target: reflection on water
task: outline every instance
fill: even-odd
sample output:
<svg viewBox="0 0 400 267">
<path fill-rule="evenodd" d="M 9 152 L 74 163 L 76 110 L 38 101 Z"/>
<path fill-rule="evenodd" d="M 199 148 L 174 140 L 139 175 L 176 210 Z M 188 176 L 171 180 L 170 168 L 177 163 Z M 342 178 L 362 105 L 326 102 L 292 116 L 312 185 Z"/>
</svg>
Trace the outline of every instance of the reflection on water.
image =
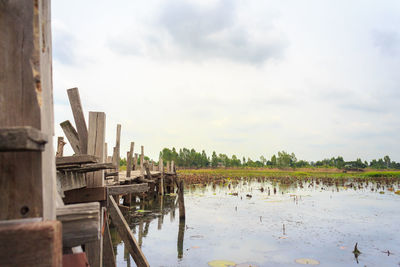
<svg viewBox="0 0 400 267">
<path fill-rule="evenodd" d="M 228 260 L 244 266 L 295 266 L 304 259 L 315 259 L 323 266 L 400 266 L 400 235 L 398 231 L 400 195 L 394 193 L 400 189 L 400 180 L 390 180 L 372 181 L 349 179 L 306 179 L 302 180 L 282 179 L 260 179 L 223 180 L 210 184 L 189 185 L 185 189 L 186 221 L 179 222 L 179 218 L 175 218 L 175 213 L 178 207 L 176 195 L 169 195 L 145 201 L 132 202 L 131 211 L 124 215 L 151 266 L 207 266 L 207 263 L 216 260 Z M 126 266 L 135 265 L 114 229 L 111 230 L 118 266 Z M 353 253 L 356 242 L 361 254 Z"/>
</svg>

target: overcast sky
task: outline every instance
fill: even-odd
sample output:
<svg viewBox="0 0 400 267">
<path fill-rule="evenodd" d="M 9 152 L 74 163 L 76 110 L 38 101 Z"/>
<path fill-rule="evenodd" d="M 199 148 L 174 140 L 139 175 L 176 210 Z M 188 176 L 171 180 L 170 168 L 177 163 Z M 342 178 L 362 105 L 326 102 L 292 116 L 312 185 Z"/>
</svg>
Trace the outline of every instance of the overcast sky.
<svg viewBox="0 0 400 267">
<path fill-rule="evenodd" d="M 235 1 L 231 0 L 165 1 L 158 0 L 136 1 L 76 1 L 52 1 L 53 61 L 56 136 L 63 135 L 59 123 L 67 119 L 74 122 L 65 89 L 79 87 L 86 118 L 89 111 L 105 111 L 107 118 L 106 140 L 111 148 L 115 143 L 116 123 L 122 124 L 121 156 L 125 157 L 131 141 L 135 141 L 137 153 L 140 145 L 145 145 L 145 154 L 155 159 L 163 147 L 204 149 L 210 155 L 212 151 L 257 159 L 262 155 L 269 158 L 278 151 L 294 152 L 299 159 L 314 160 L 341 155 L 348 161 L 360 157 L 364 160 L 390 155 L 393 160 L 400 161 L 400 1 L 337 0 L 279 1 Z"/>
</svg>

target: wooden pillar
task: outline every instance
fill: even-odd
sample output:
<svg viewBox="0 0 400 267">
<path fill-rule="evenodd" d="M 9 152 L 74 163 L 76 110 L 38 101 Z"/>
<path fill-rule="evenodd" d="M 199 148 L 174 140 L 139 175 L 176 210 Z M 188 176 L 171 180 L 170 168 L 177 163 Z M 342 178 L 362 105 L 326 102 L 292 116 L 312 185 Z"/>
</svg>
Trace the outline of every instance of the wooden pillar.
<svg viewBox="0 0 400 267">
<path fill-rule="evenodd" d="M 164 194 L 164 171 L 163 160 L 160 156 L 159 161 L 159 165 L 160 177 L 161 175 L 160 180 L 160 187 L 159 192 L 162 197 Z"/>
<path fill-rule="evenodd" d="M 137 165 L 138 157 L 138 153 L 135 153 L 134 162 L 133 166 L 133 170 L 137 170 Z"/>
<path fill-rule="evenodd" d="M 6 152 L 0 149 L 0 220 L 16 219 L 32 217 L 41 217 L 47 220 L 54 220 L 56 216 L 55 210 L 56 188 L 55 154 L 53 146 L 54 126 L 53 107 L 52 71 L 51 16 L 50 0 L 26 1 L 18 1 L 1 1 L 0 10 L 0 128 L 30 126 L 47 136 L 47 143 L 42 151 L 24 151 L 16 152 L 11 149 Z"/>
<path fill-rule="evenodd" d="M 132 160 L 134 148 L 134 142 L 131 142 L 130 147 L 130 151 L 128 152 L 127 161 L 127 170 L 126 177 L 130 177 L 132 168 Z"/>
<path fill-rule="evenodd" d="M 62 157 L 63 155 L 63 151 L 64 145 L 67 143 L 65 142 L 64 141 L 64 137 L 58 137 L 57 142 L 57 148 L 56 157 Z"/>
<path fill-rule="evenodd" d="M 144 177 L 144 146 L 141 146 L 140 164 L 140 176 L 143 177 Z"/>
<path fill-rule="evenodd" d="M 67 92 L 69 99 L 74 118 L 77 132 L 79 137 L 79 142 L 82 154 L 87 154 L 88 140 L 88 131 L 82 107 L 79 93 L 78 88 L 72 88 L 67 90 Z"/>
<path fill-rule="evenodd" d="M 114 152 L 114 160 L 116 167 L 116 172 L 119 172 L 120 158 L 120 146 L 121 128 L 121 124 L 117 124 L 116 140 L 116 144 Z M 119 181 L 119 176 L 114 176 L 114 181 L 117 182 Z"/>
<path fill-rule="evenodd" d="M 105 142 L 104 147 L 104 162 L 107 162 L 108 156 L 108 146 L 107 142 Z"/>
<path fill-rule="evenodd" d="M 175 173 L 175 166 L 174 161 L 171 161 L 171 170 L 169 170 L 173 173 Z"/>
<path fill-rule="evenodd" d="M 96 155 L 99 159 L 99 163 L 104 163 L 104 151 L 105 136 L 106 116 L 104 112 L 89 112 L 89 121 L 88 142 L 88 146 L 87 151 L 89 155 Z M 90 188 L 96 187 L 100 187 L 104 186 L 104 170 L 98 171 L 87 174 L 87 187 Z"/>
</svg>

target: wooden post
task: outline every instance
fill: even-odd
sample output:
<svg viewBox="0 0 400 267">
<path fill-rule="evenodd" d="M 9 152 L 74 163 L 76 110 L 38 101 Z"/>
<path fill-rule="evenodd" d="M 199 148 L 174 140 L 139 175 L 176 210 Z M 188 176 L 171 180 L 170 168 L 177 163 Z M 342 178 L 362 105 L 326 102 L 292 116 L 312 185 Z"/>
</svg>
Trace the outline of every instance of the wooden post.
<svg viewBox="0 0 400 267">
<path fill-rule="evenodd" d="M 88 139 L 88 132 L 86 124 L 79 94 L 79 92 L 78 88 L 72 88 L 67 90 L 68 95 L 75 122 L 76 127 L 79 138 L 79 141 L 82 155 L 87 153 Z"/>
<path fill-rule="evenodd" d="M 116 141 L 115 152 L 114 150 L 115 156 L 115 160 L 114 158 L 116 165 L 116 171 L 119 172 L 120 158 L 120 146 L 121 128 L 121 124 L 117 124 Z M 114 179 L 115 182 L 119 181 L 119 176 L 115 176 Z"/>
<path fill-rule="evenodd" d="M 164 194 L 164 171 L 163 160 L 160 156 L 159 161 L 159 169 L 161 178 L 160 179 L 160 188 L 159 192 L 162 197 Z"/>
<path fill-rule="evenodd" d="M 185 213 L 184 196 L 184 184 L 183 180 L 181 180 L 178 185 L 178 193 L 179 211 L 179 216 L 180 220 L 185 220 Z"/>
<path fill-rule="evenodd" d="M 132 160 L 134 148 L 134 142 L 131 142 L 130 147 L 130 151 L 128 152 L 127 161 L 127 168 L 126 177 L 130 177 L 132 168 Z"/>
<path fill-rule="evenodd" d="M 63 155 L 63 148 L 66 143 L 65 141 L 64 143 L 64 137 L 58 137 L 57 142 L 57 148 L 56 157 L 62 157 Z"/>
<path fill-rule="evenodd" d="M 149 266 L 149 264 L 143 253 L 138 245 L 134 236 L 133 235 L 131 230 L 121 212 L 119 209 L 117 204 L 113 198 L 109 195 L 109 212 L 114 225 L 116 226 L 119 235 L 124 242 L 124 244 L 133 258 L 137 266 Z"/>
<path fill-rule="evenodd" d="M 104 151 L 105 136 L 106 116 L 104 112 L 89 112 L 89 121 L 88 142 L 88 146 L 87 150 L 89 155 L 96 155 L 99 159 L 99 163 L 104 163 Z M 87 187 L 90 188 L 96 187 L 100 187 L 104 186 L 104 170 L 87 174 Z"/>
<path fill-rule="evenodd" d="M 185 219 L 182 220 L 181 221 L 180 219 L 178 232 L 177 245 L 178 259 L 182 259 L 183 255 L 183 243 L 184 239 L 185 225 Z"/>
<path fill-rule="evenodd" d="M 144 146 L 141 146 L 140 164 L 140 175 L 143 179 L 144 175 L 144 164 L 143 166 L 144 162 Z"/>
<path fill-rule="evenodd" d="M 107 162 L 108 156 L 108 146 L 107 142 L 105 142 L 104 147 L 104 162 L 106 162 L 107 164 L 108 160 Z"/>
<path fill-rule="evenodd" d="M 138 157 L 138 153 L 135 153 L 134 161 L 133 166 L 133 170 L 137 170 L 137 165 Z"/>
<path fill-rule="evenodd" d="M 0 152 L 0 220 L 16 219 L 32 217 L 41 217 L 47 220 L 55 220 L 56 186 L 55 154 L 53 146 L 54 126 L 53 107 L 52 70 L 51 17 L 51 8 L 49 0 L 39 0 L 35 1 L 1 1 L 0 6 L 0 122 L 0 128 L 31 126 L 47 136 L 48 141 L 44 151 L 10 152 Z"/>
<path fill-rule="evenodd" d="M 95 241 L 91 242 L 85 244 L 85 250 L 90 266 L 103 266 L 102 261 L 103 263 L 103 236 L 104 235 L 100 234 L 99 239 Z M 103 227 L 105 215 L 104 217 L 105 209 L 103 206 L 101 209 L 100 207 L 100 222 L 101 228 Z M 89 139 L 90 137 L 90 130 L 89 132 Z M 89 141 L 90 143 L 90 138 Z"/>
<path fill-rule="evenodd" d="M 171 161 L 171 170 L 169 170 L 173 173 L 175 173 L 175 166 L 174 161 Z"/>
<path fill-rule="evenodd" d="M 113 248 L 113 247 L 109 226 L 108 220 L 105 220 L 105 228 L 103 244 L 103 262 L 104 266 L 109 267 L 115 267 L 116 265 L 115 254 Z"/>
<path fill-rule="evenodd" d="M 167 161 L 167 173 L 168 173 L 172 172 L 170 170 L 170 161 Z"/>
</svg>

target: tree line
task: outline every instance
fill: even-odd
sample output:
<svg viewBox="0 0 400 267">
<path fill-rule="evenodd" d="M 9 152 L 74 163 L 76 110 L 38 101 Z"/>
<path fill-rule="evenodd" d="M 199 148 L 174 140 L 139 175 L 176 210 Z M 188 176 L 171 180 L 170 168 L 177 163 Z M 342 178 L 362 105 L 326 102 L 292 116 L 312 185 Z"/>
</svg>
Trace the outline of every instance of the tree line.
<svg viewBox="0 0 400 267">
<path fill-rule="evenodd" d="M 280 151 L 269 159 L 263 156 L 256 160 L 252 160 L 251 158 L 239 157 L 235 155 L 229 156 L 225 154 L 217 154 L 214 150 L 210 157 L 204 150 L 198 152 L 194 149 L 182 148 L 177 151 L 174 147 L 171 149 L 165 148 L 159 153 L 164 162 L 169 161 L 174 161 L 177 166 L 191 168 L 203 168 L 210 167 L 214 168 L 221 167 L 255 167 L 286 168 L 305 168 L 310 167 L 333 168 L 343 169 L 350 168 L 355 168 L 360 169 L 369 167 L 375 169 L 400 169 L 400 163 L 391 160 L 389 156 L 385 156 L 384 158 L 376 159 L 369 162 L 363 161 L 359 158 L 353 161 L 345 161 L 342 156 L 339 156 L 325 159 L 314 162 L 315 161 L 298 160 L 294 153 L 288 153 L 284 151 Z"/>
</svg>

